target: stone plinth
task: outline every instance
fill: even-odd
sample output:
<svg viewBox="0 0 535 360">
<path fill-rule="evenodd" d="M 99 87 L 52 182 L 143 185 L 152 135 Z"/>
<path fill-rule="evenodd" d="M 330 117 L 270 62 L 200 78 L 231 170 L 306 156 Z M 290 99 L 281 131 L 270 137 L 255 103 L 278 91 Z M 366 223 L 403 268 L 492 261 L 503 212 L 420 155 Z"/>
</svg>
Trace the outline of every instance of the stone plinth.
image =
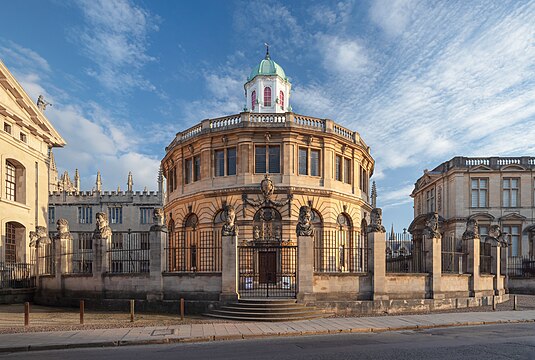
<svg viewBox="0 0 535 360">
<path fill-rule="evenodd" d="M 314 236 L 298 236 L 297 244 L 298 246 L 298 256 L 297 279 L 298 292 L 297 297 L 298 301 L 303 302 L 310 301 L 315 299 L 313 290 L 314 276 Z"/>
<path fill-rule="evenodd" d="M 465 239 L 467 251 L 468 251 L 468 255 L 467 272 L 471 274 L 470 289 L 470 296 L 478 297 L 482 295 L 481 283 L 480 268 L 480 238 L 472 238 L 470 239 Z"/>
<path fill-rule="evenodd" d="M 424 249 L 426 250 L 425 263 L 426 267 L 426 271 L 430 273 L 431 287 L 431 298 L 436 299 L 443 299 L 444 295 L 442 292 L 441 282 L 442 270 L 442 258 L 441 237 L 430 237 L 424 236 Z"/>
<path fill-rule="evenodd" d="M 372 300 L 388 300 L 389 297 L 386 291 L 386 233 L 378 232 L 368 233 L 368 243 L 370 248 L 369 265 L 369 271 L 372 277 Z"/>
</svg>

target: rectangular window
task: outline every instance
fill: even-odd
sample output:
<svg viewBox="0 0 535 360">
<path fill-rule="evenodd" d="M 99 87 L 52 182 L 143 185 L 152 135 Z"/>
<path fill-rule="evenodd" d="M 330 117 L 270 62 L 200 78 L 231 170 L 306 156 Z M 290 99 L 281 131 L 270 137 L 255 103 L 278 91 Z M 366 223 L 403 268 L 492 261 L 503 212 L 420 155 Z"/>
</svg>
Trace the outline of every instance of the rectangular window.
<svg viewBox="0 0 535 360">
<path fill-rule="evenodd" d="M 484 242 L 486 237 L 487 237 L 488 233 L 489 227 L 488 225 L 479 225 L 479 231 L 480 239 L 483 243 Z"/>
<path fill-rule="evenodd" d="M 54 224 L 55 222 L 55 207 L 51 206 L 49 207 L 48 208 L 48 223 L 50 224 Z"/>
<path fill-rule="evenodd" d="M 152 223 L 152 219 L 154 210 L 154 208 L 150 207 L 141 207 L 140 210 L 140 224 L 147 224 Z"/>
<path fill-rule="evenodd" d="M 227 174 L 230 175 L 236 175 L 236 148 L 228 148 L 227 151 Z"/>
<path fill-rule="evenodd" d="M 4 131 L 7 133 L 11 134 L 12 128 L 10 124 L 5 122 L 4 123 Z"/>
<path fill-rule="evenodd" d="M 435 210 L 435 188 L 433 188 L 431 189 L 426 191 L 426 204 L 427 212 L 434 212 Z"/>
<path fill-rule="evenodd" d="M 502 192 L 503 206 L 506 207 L 518 207 L 519 183 L 519 178 L 503 178 L 503 188 Z"/>
<path fill-rule="evenodd" d="M 335 161 L 335 179 L 338 181 L 342 181 L 342 157 L 337 155 L 336 154 Z"/>
<path fill-rule="evenodd" d="M 320 176 L 320 150 L 311 150 L 310 153 L 310 175 L 313 176 Z"/>
<path fill-rule="evenodd" d="M 90 206 L 82 206 L 78 207 L 78 223 L 83 224 L 91 224 L 92 222 L 92 207 Z"/>
<path fill-rule="evenodd" d="M 21 132 L 20 135 L 20 140 L 25 143 L 27 143 L 27 135 Z"/>
<path fill-rule="evenodd" d="M 224 150 L 216 150 L 215 153 L 215 176 L 223 176 L 225 175 L 224 168 L 225 161 L 224 156 Z"/>
<path fill-rule="evenodd" d="M 199 156 L 195 156 L 194 159 L 194 181 L 196 181 L 200 180 L 201 176 L 201 157 Z"/>
<path fill-rule="evenodd" d="M 255 149 L 255 173 L 266 173 L 266 146 L 256 146 Z"/>
<path fill-rule="evenodd" d="M 344 161 L 344 182 L 350 184 L 351 182 L 351 159 L 345 158 Z"/>
<path fill-rule="evenodd" d="M 280 146 L 269 146 L 269 160 L 268 158 L 269 166 L 269 173 L 280 173 Z"/>
<path fill-rule="evenodd" d="M 520 227 L 518 226 L 506 226 L 508 225 L 502 227 L 502 232 L 508 234 L 508 240 L 510 243 L 510 252 L 509 256 L 521 256 L 521 247 L 520 243 L 521 239 L 520 232 Z"/>
<path fill-rule="evenodd" d="M 7 199 L 12 201 L 16 201 L 16 169 L 14 165 L 8 161 L 6 161 L 6 181 L 5 179 L 6 187 L 6 197 Z"/>
<path fill-rule="evenodd" d="M 363 168 L 365 167 L 360 166 L 360 185 L 361 191 L 367 194 L 368 194 L 369 180 L 368 176 L 368 172 Z"/>
<path fill-rule="evenodd" d="M 476 208 L 482 208 L 487 207 L 488 185 L 488 178 L 471 178 L 471 207 Z"/>
<path fill-rule="evenodd" d="M 185 164 L 185 184 L 187 184 L 191 183 L 192 170 L 193 164 L 192 165 L 193 160 L 190 158 L 191 159 L 186 159 Z"/>
<path fill-rule="evenodd" d="M 299 148 L 299 175 L 308 175 L 308 149 L 306 148 Z"/>
<path fill-rule="evenodd" d="M 122 207 L 110 207 L 108 208 L 109 218 L 110 224 L 121 224 L 122 222 Z"/>
</svg>

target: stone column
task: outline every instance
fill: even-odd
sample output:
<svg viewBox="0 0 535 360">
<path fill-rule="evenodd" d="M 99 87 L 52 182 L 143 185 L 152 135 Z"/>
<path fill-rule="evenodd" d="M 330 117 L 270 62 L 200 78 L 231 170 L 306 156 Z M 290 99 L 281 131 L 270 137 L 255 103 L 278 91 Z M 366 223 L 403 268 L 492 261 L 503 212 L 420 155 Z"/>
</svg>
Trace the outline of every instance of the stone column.
<svg viewBox="0 0 535 360">
<path fill-rule="evenodd" d="M 237 236 L 222 236 L 222 275 L 221 273 L 222 282 L 220 298 L 220 301 L 227 302 L 237 301 L 238 297 L 238 263 L 237 244 L 238 240 Z"/>
<path fill-rule="evenodd" d="M 509 247 L 505 246 L 500 249 L 500 263 L 501 269 L 500 273 L 503 273 L 505 276 L 504 287 L 504 291 L 505 293 L 509 293 L 508 286 L 509 279 L 508 270 L 508 257 Z"/>
<path fill-rule="evenodd" d="M 386 232 L 370 232 L 368 235 L 368 242 L 370 250 L 369 263 L 368 265 L 372 280 L 372 300 L 388 300 L 389 297 L 386 291 Z"/>
<path fill-rule="evenodd" d="M 147 300 L 152 301 L 163 300 L 163 278 L 162 274 L 166 269 L 166 258 L 165 247 L 168 241 L 168 234 L 166 226 L 155 225 L 150 228 L 149 237 L 149 281 L 147 285 Z"/>
<path fill-rule="evenodd" d="M 475 297 L 481 296 L 480 266 L 480 238 L 473 238 L 466 239 L 462 241 L 466 241 L 468 256 L 467 271 L 471 274 L 470 285 L 469 284 L 470 292 L 470 296 Z"/>
<path fill-rule="evenodd" d="M 298 302 L 306 302 L 315 300 L 313 285 L 314 283 L 314 236 L 298 236 L 297 241 L 298 248 L 297 285 L 298 290 L 297 295 Z"/>
<path fill-rule="evenodd" d="M 442 260 L 441 237 L 434 237 L 424 236 L 424 248 L 426 252 L 425 260 L 426 270 L 430 274 L 431 278 L 431 298 L 436 299 L 443 299 L 444 295 L 441 288 L 441 272 Z"/>
<path fill-rule="evenodd" d="M 492 274 L 494 274 L 494 280 L 493 282 L 495 295 L 503 295 L 505 292 L 504 283 L 501 277 L 502 273 L 501 272 L 501 248 L 499 244 L 495 245 L 497 246 L 492 246 L 491 254 L 492 258 L 491 269 Z"/>
</svg>

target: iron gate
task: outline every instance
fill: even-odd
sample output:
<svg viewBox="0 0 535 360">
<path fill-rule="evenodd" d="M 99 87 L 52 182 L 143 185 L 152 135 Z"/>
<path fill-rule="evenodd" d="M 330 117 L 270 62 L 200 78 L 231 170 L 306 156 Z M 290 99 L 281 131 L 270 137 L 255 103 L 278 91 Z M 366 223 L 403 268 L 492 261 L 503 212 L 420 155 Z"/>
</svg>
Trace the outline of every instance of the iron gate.
<svg viewBox="0 0 535 360">
<path fill-rule="evenodd" d="M 262 298 L 266 297 L 283 298 L 295 298 L 297 293 L 297 269 L 298 263 L 297 250 L 297 246 L 267 245 L 247 245 L 245 246 L 238 246 L 238 253 L 239 293 L 241 298 Z"/>
</svg>

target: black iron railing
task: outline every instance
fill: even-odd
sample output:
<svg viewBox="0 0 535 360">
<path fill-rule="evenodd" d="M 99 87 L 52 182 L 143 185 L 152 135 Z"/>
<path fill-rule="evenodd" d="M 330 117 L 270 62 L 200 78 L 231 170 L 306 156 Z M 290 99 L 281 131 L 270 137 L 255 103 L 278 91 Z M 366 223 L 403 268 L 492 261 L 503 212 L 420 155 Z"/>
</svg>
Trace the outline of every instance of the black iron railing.
<svg viewBox="0 0 535 360">
<path fill-rule="evenodd" d="M 167 263 L 166 267 L 166 271 L 171 272 L 221 272 L 222 264 L 222 259 L 221 236 L 219 231 L 178 231 L 169 233 L 169 239 L 168 246 L 165 250 Z"/>
<path fill-rule="evenodd" d="M 463 242 L 458 240 L 453 237 L 442 238 L 441 244 L 442 256 L 441 260 L 442 266 L 442 273 L 450 273 L 461 274 L 466 272 L 467 257 L 467 253 L 466 249 L 463 249 Z"/>
<path fill-rule="evenodd" d="M 423 239 L 416 239 L 406 232 L 401 234 L 387 234 L 388 237 L 386 241 L 386 271 L 390 273 L 422 273 L 426 272 L 426 265 L 425 258 L 426 254 Z"/>
<path fill-rule="evenodd" d="M 108 271 L 113 274 L 136 273 L 146 273 L 150 271 L 150 255 L 149 232 L 129 231 L 127 232 L 113 232 L 112 236 L 111 247 L 107 249 L 109 265 Z"/>
<path fill-rule="evenodd" d="M 514 256 L 508 258 L 507 267 L 507 273 L 510 277 L 514 277 L 535 278 L 535 256 Z"/>
<path fill-rule="evenodd" d="M 67 274 L 92 274 L 94 257 L 93 246 L 93 232 L 81 232 L 71 231 L 72 238 L 68 240 L 62 240 L 61 254 L 63 267 L 62 273 Z"/>
<path fill-rule="evenodd" d="M 483 274 L 491 274 L 492 272 L 492 247 L 491 243 L 480 242 L 480 273 Z"/>
<path fill-rule="evenodd" d="M 35 265 L 32 263 L 8 263 L 0 262 L 0 289 L 19 288 L 30 288 L 35 287 L 35 275 L 34 277 Z"/>
<path fill-rule="evenodd" d="M 364 273 L 368 271 L 368 245 L 365 237 L 362 237 L 358 231 L 330 230 L 321 231 L 317 230 L 315 235 L 314 246 L 314 270 L 317 272 L 339 272 Z"/>
</svg>

